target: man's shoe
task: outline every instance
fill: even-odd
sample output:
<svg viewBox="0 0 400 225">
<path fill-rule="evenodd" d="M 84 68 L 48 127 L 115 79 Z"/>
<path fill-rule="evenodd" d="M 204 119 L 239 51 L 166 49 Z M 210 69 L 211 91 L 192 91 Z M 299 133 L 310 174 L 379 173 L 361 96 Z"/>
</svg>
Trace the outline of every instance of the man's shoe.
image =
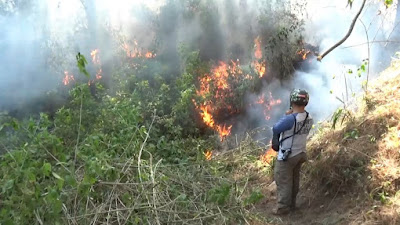
<svg viewBox="0 0 400 225">
<path fill-rule="evenodd" d="M 276 215 L 284 215 L 289 214 L 291 210 L 289 209 L 291 208 L 286 208 L 286 207 L 284 208 L 278 208 L 273 211 L 273 214 Z"/>
</svg>

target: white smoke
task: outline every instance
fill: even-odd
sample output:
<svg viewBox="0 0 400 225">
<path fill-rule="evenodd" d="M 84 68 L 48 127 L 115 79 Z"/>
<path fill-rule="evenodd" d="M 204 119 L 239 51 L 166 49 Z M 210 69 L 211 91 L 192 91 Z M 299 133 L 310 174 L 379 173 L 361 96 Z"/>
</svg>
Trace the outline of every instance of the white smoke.
<svg viewBox="0 0 400 225">
<path fill-rule="evenodd" d="M 312 62 L 314 69 L 308 72 L 296 72 L 293 84 L 293 88 L 304 88 L 310 91 L 311 98 L 308 109 L 314 116 L 318 120 L 327 120 L 334 110 L 343 104 L 340 100 L 347 102 L 352 100 L 354 95 L 357 95 L 362 89 L 362 84 L 367 80 L 367 73 L 363 73 L 358 77 L 357 69 L 361 66 L 363 60 L 369 58 L 370 68 L 369 79 L 374 78 L 383 68 L 380 64 L 380 58 L 390 53 L 384 51 L 382 44 L 370 44 L 370 51 L 368 56 L 368 50 L 366 28 L 368 35 L 369 41 L 386 40 L 389 36 L 395 26 L 394 22 L 397 3 L 388 9 L 383 5 L 382 1 L 376 2 L 372 2 L 368 1 L 350 36 L 344 43 L 329 54 L 319 63 L 316 59 Z M 347 6 L 347 1 L 343 0 L 325 1 L 308 1 L 308 12 L 309 18 L 306 19 L 306 33 L 305 42 L 318 45 L 320 49 L 320 54 L 325 51 L 343 38 L 348 31 L 351 23 L 361 5 L 362 0 L 354 1 L 352 7 Z M 354 72 L 351 74 L 347 73 L 350 69 Z"/>
<path fill-rule="evenodd" d="M 258 20 L 264 16 L 260 8 L 268 4 L 271 9 L 282 7 L 290 8 L 289 1 L 247 0 L 222 0 L 210 1 L 209 7 L 214 8 L 215 17 L 211 28 L 205 31 L 204 21 L 196 17 L 189 20 L 181 15 L 174 15 L 183 4 L 176 1 L 175 10 L 162 14 L 162 10 L 166 3 L 175 2 L 171 0 L 151 0 L 147 1 L 135 0 L 67 0 L 25 1 L 27 6 L 22 8 L 3 0 L 0 4 L 0 13 L 0 45 L 1 54 L 0 77 L 0 106 L 9 106 L 15 104 L 10 101 L 10 95 L 29 101 L 61 83 L 64 71 L 75 67 L 74 56 L 79 51 L 88 57 L 92 49 L 100 46 L 92 46 L 104 39 L 105 35 L 89 26 L 100 26 L 107 27 L 108 31 L 120 34 L 127 40 L 136 39 L 141 47 L 147 48 L 154 44 L 155 34 L 154 29 L 164 30 L 164 47 L 170 45 L 173 50 L 181 43 L 187 43 L 195 49 L 204 48 L 211 51 L 205 58 L 216 60 L 235 60 L 234 56 L 250 57 L 253 53 L 254 39 L 259 33 Z M 383 68 L 379 63 L 386 53 L 381 44 L 371 44 L 369 56 L 365 30 L 361 22 L 357 21 L 355 28 L 349 39 L 344 44 L 333 51 L 320 62 L 314 60 L 308 72 L 296 71 L 293 81 L 283 84 L 276 82 L 264 86 L 264 95 L 271 91 L 274 97 L 282 100 L 282 106 L 275 112 L 280 113 L 288 106 L 289 92 L 294 88 L 304 88 L 310 91 L 311 99 L 308 109 L 317 120 L 326 119 L 341 103 L 337 98 L 345 100 L 351 99 L 353 92 L 358 93 L 367 74 L 362 74 L 361 79 L 357 75 L 357 69 L 365 58 L 370 58 L 370 78 Z M 318 46 L 322 53 L 345 35 L 354 16 L 360 7 L 362 0 L 355 0 L 351 8 L 347 6 L 347 0 L 336 0 L 330 1 L 308 0 L 305 22 L 305 42 Z M 385 40 L 393 35 L 392 28 L 400 28 L 395 22 L 397 1 L 387 10 L 381 1 L 369 1 L 360 17 L 368 30 L 369 41 Z M 113 52 L 121 46 L 105 45 L 108 48 L 100 49 L 100 53 Z M 155 16 L 162 16 L 161 24 L 153 25 L 151 19 Z M 88 2 L 96 3 L 94 9 L 88 9 Z M 110 55 L 102 56 L 102 61 L 105 65 Z M 348 69 L 354 70 L 352 76 L 347 73 Z M 52 51 L 42 53 L 44 47 Z M 248 96 L 251 100 L 260 96 Z M 248 112 L 255 117 L 258 113 Z M 278 22 L 274 18 L 270 18 L 272 22 Z M 348 49 L 343 47 L 357 45 Z M 242 64 L 251 63 L 240 60 Z M 89 33 L 90 28 L 96 32 Z M 277 113 L 271 112 L 273 117 Z M 60 61 L 52 59 L 64 59 Z"/>
</svg>

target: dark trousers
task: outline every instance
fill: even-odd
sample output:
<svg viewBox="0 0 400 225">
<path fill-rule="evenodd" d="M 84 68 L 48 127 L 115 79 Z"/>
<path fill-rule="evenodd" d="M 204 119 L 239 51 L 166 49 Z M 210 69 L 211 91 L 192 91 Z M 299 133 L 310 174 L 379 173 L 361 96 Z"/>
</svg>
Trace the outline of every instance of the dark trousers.
<svg viewBox="0 0 400 225">
<path fill-rule="evenodd" d="M 296 197 L 299 191 L 300 171 L 302 165 L 307 159 L 306 153 L 303 152 L 291 158 L 288 158 L 287 161 L 281 161 L 277 160 L 275 165 L 274 174 L 274 178 L 277 186 L 278 202 L 278 209 L 283 208 L 294 208 L 296 205 Z"/>
</svg>

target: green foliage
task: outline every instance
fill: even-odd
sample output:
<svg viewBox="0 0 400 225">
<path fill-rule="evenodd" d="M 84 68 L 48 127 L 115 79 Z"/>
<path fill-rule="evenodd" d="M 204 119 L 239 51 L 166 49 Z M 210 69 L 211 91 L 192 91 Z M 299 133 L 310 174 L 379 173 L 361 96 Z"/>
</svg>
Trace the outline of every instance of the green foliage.
<svg viewBox="0 0 400 225">
<path fill-rule="evenodd" d="M 267 38 L 262 43 L 266 43 L 265 50 L 266 60 L 270 66 L 271 72 L 276 75 L 278 79 L 287 79 L 291 77 L 294 71 L 293 63 L 296 62 L 298 54 L 297 53 L 300 49 L 304 48 L 301 34 L 304 28 L 304 21 L 299 19 L 294 13 L 283 10 L 282 12 L 269 12 L 271 9 L 264 11 L 265 18 L 261 18 L 258 23 L 262 26 L 271 28 L 267 31 L 264 31 Z M 297 4 L 294 10 L 300 14 L 304 14 L 304 4 Z M 276 14 L 275 24 L 268 15 L 272 14 Z"/>
<path fill-rule="evenodd" d="M 228 201 L 230 197 L 230 194 L 232 186 L 228 184 L 222 184 L 221 186 L 217 187 L 214 188 L 210 190 L 208 196 L 208 200 L 217 204 L 221 206 L 225 205 Z"/>
<path fill-rule="evenodd" d="M 331 118 L 332 124 L 332 128 L 335 129 L 338 122 L 340 121 L 340 125 L 342 125 L 344 121 L 349 120 L 351 120 L 353 118 L 350 111 L 344 108 L 338 108 L 334 113 Z"/>
<path fill-rule="evenodd" d="M 358 139 L 359 137 L 359 131 L 356 129 L 352 129 L 354 130 L 349 131 L 344 134 L 344 136 L 343 140 L 354 139 Z"/>
<path fill-rule="evenodd" d="M 69 101 L 51 117 L 43 113 L 37 118 L 18 120 L 5 114 L 0 116 L 1 122 L 0 139 L 6 141 L 8 153 L 0 155 L 0 199 L 0 222 L 6 224 L 32 224 L 39 220 L 46 224 L 65 224 L 71 222 L 66 215 L 75 215 L 77 224 L 89 224 L 96 220 L 101 224 L 109 220 L 107 214 L 99 213 L 98 209 L 113 196 L 124 203 L 118 207 L 136 208 L 135 216 L 128 217 L 129 210 L 121 211 L 129 224 L 141 224 L 145 221 L 154 221 L 154 212 L 147 207 L 149 199 L 153 198 L 152 187 L 159 198 L 157 207 L 165 207 L 169 202 L 178 201 L 173 205 L 181 218 L 191 219 L 198 217 L 191 212 L 197 211 L 199 216 L 218 215 L 218 205 L 249 205 L 257 201 L 256 195 L 248 199 L 245 204 L 237 203 L 232 196 L 232 184 L 218 181 L 221 175 L 226 176 L 224 166 L 218 165 L 219 169 L 213 170 L 214 162 L 204 162 L 203 150 L 215 147 L 210 141 L 190 135 L 195 126 L 180 121 L 183 120 L 192 121 L 188 110 L 192 105 L 194 74 L 200 63 L 197 53 L 193 53 L 187 58 L 188 66 L 185 73 L 176 80 L 176 88 L 160 77 L 153 79 L 145 79 L 132 76 L 131 92 L 124 86 L 120 92 L 114 94 L 101 92 L 95 100 L 87 84 L 78 84 L 69 91 Z M 161 223 L 165 224 L 170 216 L 167 212 L 159 212 Z M 139 153 L 142 148 L 141 169 L 137 169 Z M 115 187 L 103 183 L 119 183 Z M 148 186 L 153 179 L 157 186 Z M 211 216 L 210 220 L 218 219 L 219 216 Z M 196 181 L 196 187 L 191 186 Z M 156 167 L 155 162 L 160 162 Z"/>
<path fill-rule="evenodd" d="M 210 72 L 212 63 L 201 60 L 202 52 L 182 45 L 179 50 L 181 65 L 167 65 L 161 61 L 141 58 L 130 58 L 128 62 L 123 61 L 113 71 L 111 89 L 105 89 L 99 82 L 89 84 L 77 82 L 70 90 L 66 103 L 51 114 L 43 113 L 19 120 L 5 114 L 0 115 L 0 147 L 4 154 L 0 156 L 0 224 L 31 224 L 35 223 L 52 224 L 78 224 L 113 223 L 122 218 L 126 219 L 126 224 L 169 224 L 171 218 L 192 221 L 203 217 L 202 222 L 208 224 L 216 223 L 241 212 L 242 207 L 257 203 L 264 197 L 259 191 L 254 191 L 245 200 L 234 198 L 233 182 L 227 177 L 234 168 L 234 164 L 227 166 L 224 162 L 205 161 L 203 153 L 206 149 L 216 149 L 215 141 L 200 134 L 195 123 L 196 114 L 193 103 L 213 99 L 211 95 L 203 99 L 196 99 L 196 88 L 199 78 Z M 260 18 L 260 28 L 271 22 L 273 36 L 262 35 L 272 58 L 271 67 L 288 75 L 297 47 L 296 43 L 302 24 L 293 14 L 287 15 L 282 11 L 277 23 L 268 21 L 268 17 Z M 222 35 L 216 23 L 219 11 L 209 5 L 210 1 L 169 1 L 170 5 L 160 17 L 175 19 L 179 16 L 171 13 L 179 3 L 190 4 L 184 17 L 194 19 L 191 9 L 200 10 L 198 14 L 205 31 L 217 35 Z M 244 106 L 244 97 L 247 92 L 256 92 L 259 79 L 251 81 L 238 79 L 232 76 L 229 81 L 236 94 L 225 103 L 240 108 Z M 88 63 L 84 55 L 78 53 L 75 58 L 78 70 L 89 79 Z M 208 41 L 222 40 L 210 35 L 200 41 L 202 45 L 209 45 Z M 258 78 L 250 68 L 242 68 L 243 72 Z M 220 211 L 219 206 L 233 207 L 229 213 Z M 233 224 L 239 220 L 235 215 Z M 222 103 L 216 107 L 224 108 Z M 267 35 L 271 30 L 264 30 Z M 286 67 L 281 69 L 282 62 Z M 166 29 L 160 25 L 160 30 Z"/>
<path fill-rule="evenodd" d="M 355 0 L 348 0 L 348 6 L 350 6 L 350 8 L 351 8 L 354 1 Z"/>
<path fill-rule="evenodd" d="M 366 73 L 367 72 L 368 60 L 363 60 L 361 65 L 360 66 L 357 70 L 358 77 L 361 77 L 362 73 Z"/>
<path fill-rule="evenodd" d="M 384 0 L 384 3 L 387 8 L 388 8 L 393 4 L 393 0 Z"/>
<path fill-rule="evenodd" d="M 366 111 L 367 109 L 368 111 L 373 109 L 375 107 L 377 103 L 375 99 L 374 100 L 373 96 L 366 94 L 363 97 L 363 99 L 366 107 Z"/>
<path fill-rule="evenodd" d="M 253 191 L 250 195 L 250 196 L 246 198 L 243 202 L 244 205 L 247 206 L 252 204 L 256 204 L 257 203 L 264 198 L 264 195 L 259 191 Z"/>
<path fill-rule="evenodd" d="M 83 73 L 88 79 L 90 76 L 90 75 L 86 69 L 86 66 L 88 63 L 86 59 L 83 55 L 78 52 L 78 54 L 76 56 L 77 66 L 80 72 Z"/>
</svg>

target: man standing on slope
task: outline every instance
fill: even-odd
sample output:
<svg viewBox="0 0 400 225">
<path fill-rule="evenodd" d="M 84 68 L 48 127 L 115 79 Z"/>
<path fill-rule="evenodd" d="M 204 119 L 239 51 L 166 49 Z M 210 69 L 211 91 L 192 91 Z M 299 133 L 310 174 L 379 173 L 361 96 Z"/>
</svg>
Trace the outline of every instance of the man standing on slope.
<svg viewBox="0 0 400 225">
<path fill-rule="evenodd" d="M 300 170 L 303 163 L 307 160 L 306 151 L 306 147 L 307 137 L 312 127 L 313 122 L 312 118 L 307 111 L 304 110 L 309 101 L 309 95 L 306 90 L 296 89 L 291 92 L 290 97 L 290 110 L 287 111 L 285 116 L 280 119 L 273 127 L 272 148 L 279 153 L 278 154 L 274 172 L 274 177 L 277 187 L 278 197 L 277 195 L 278 204 L 274 213 L 279 215 L 288 213 L 296 208 L 296 197 L 299 190 Z"/>
</svg>

